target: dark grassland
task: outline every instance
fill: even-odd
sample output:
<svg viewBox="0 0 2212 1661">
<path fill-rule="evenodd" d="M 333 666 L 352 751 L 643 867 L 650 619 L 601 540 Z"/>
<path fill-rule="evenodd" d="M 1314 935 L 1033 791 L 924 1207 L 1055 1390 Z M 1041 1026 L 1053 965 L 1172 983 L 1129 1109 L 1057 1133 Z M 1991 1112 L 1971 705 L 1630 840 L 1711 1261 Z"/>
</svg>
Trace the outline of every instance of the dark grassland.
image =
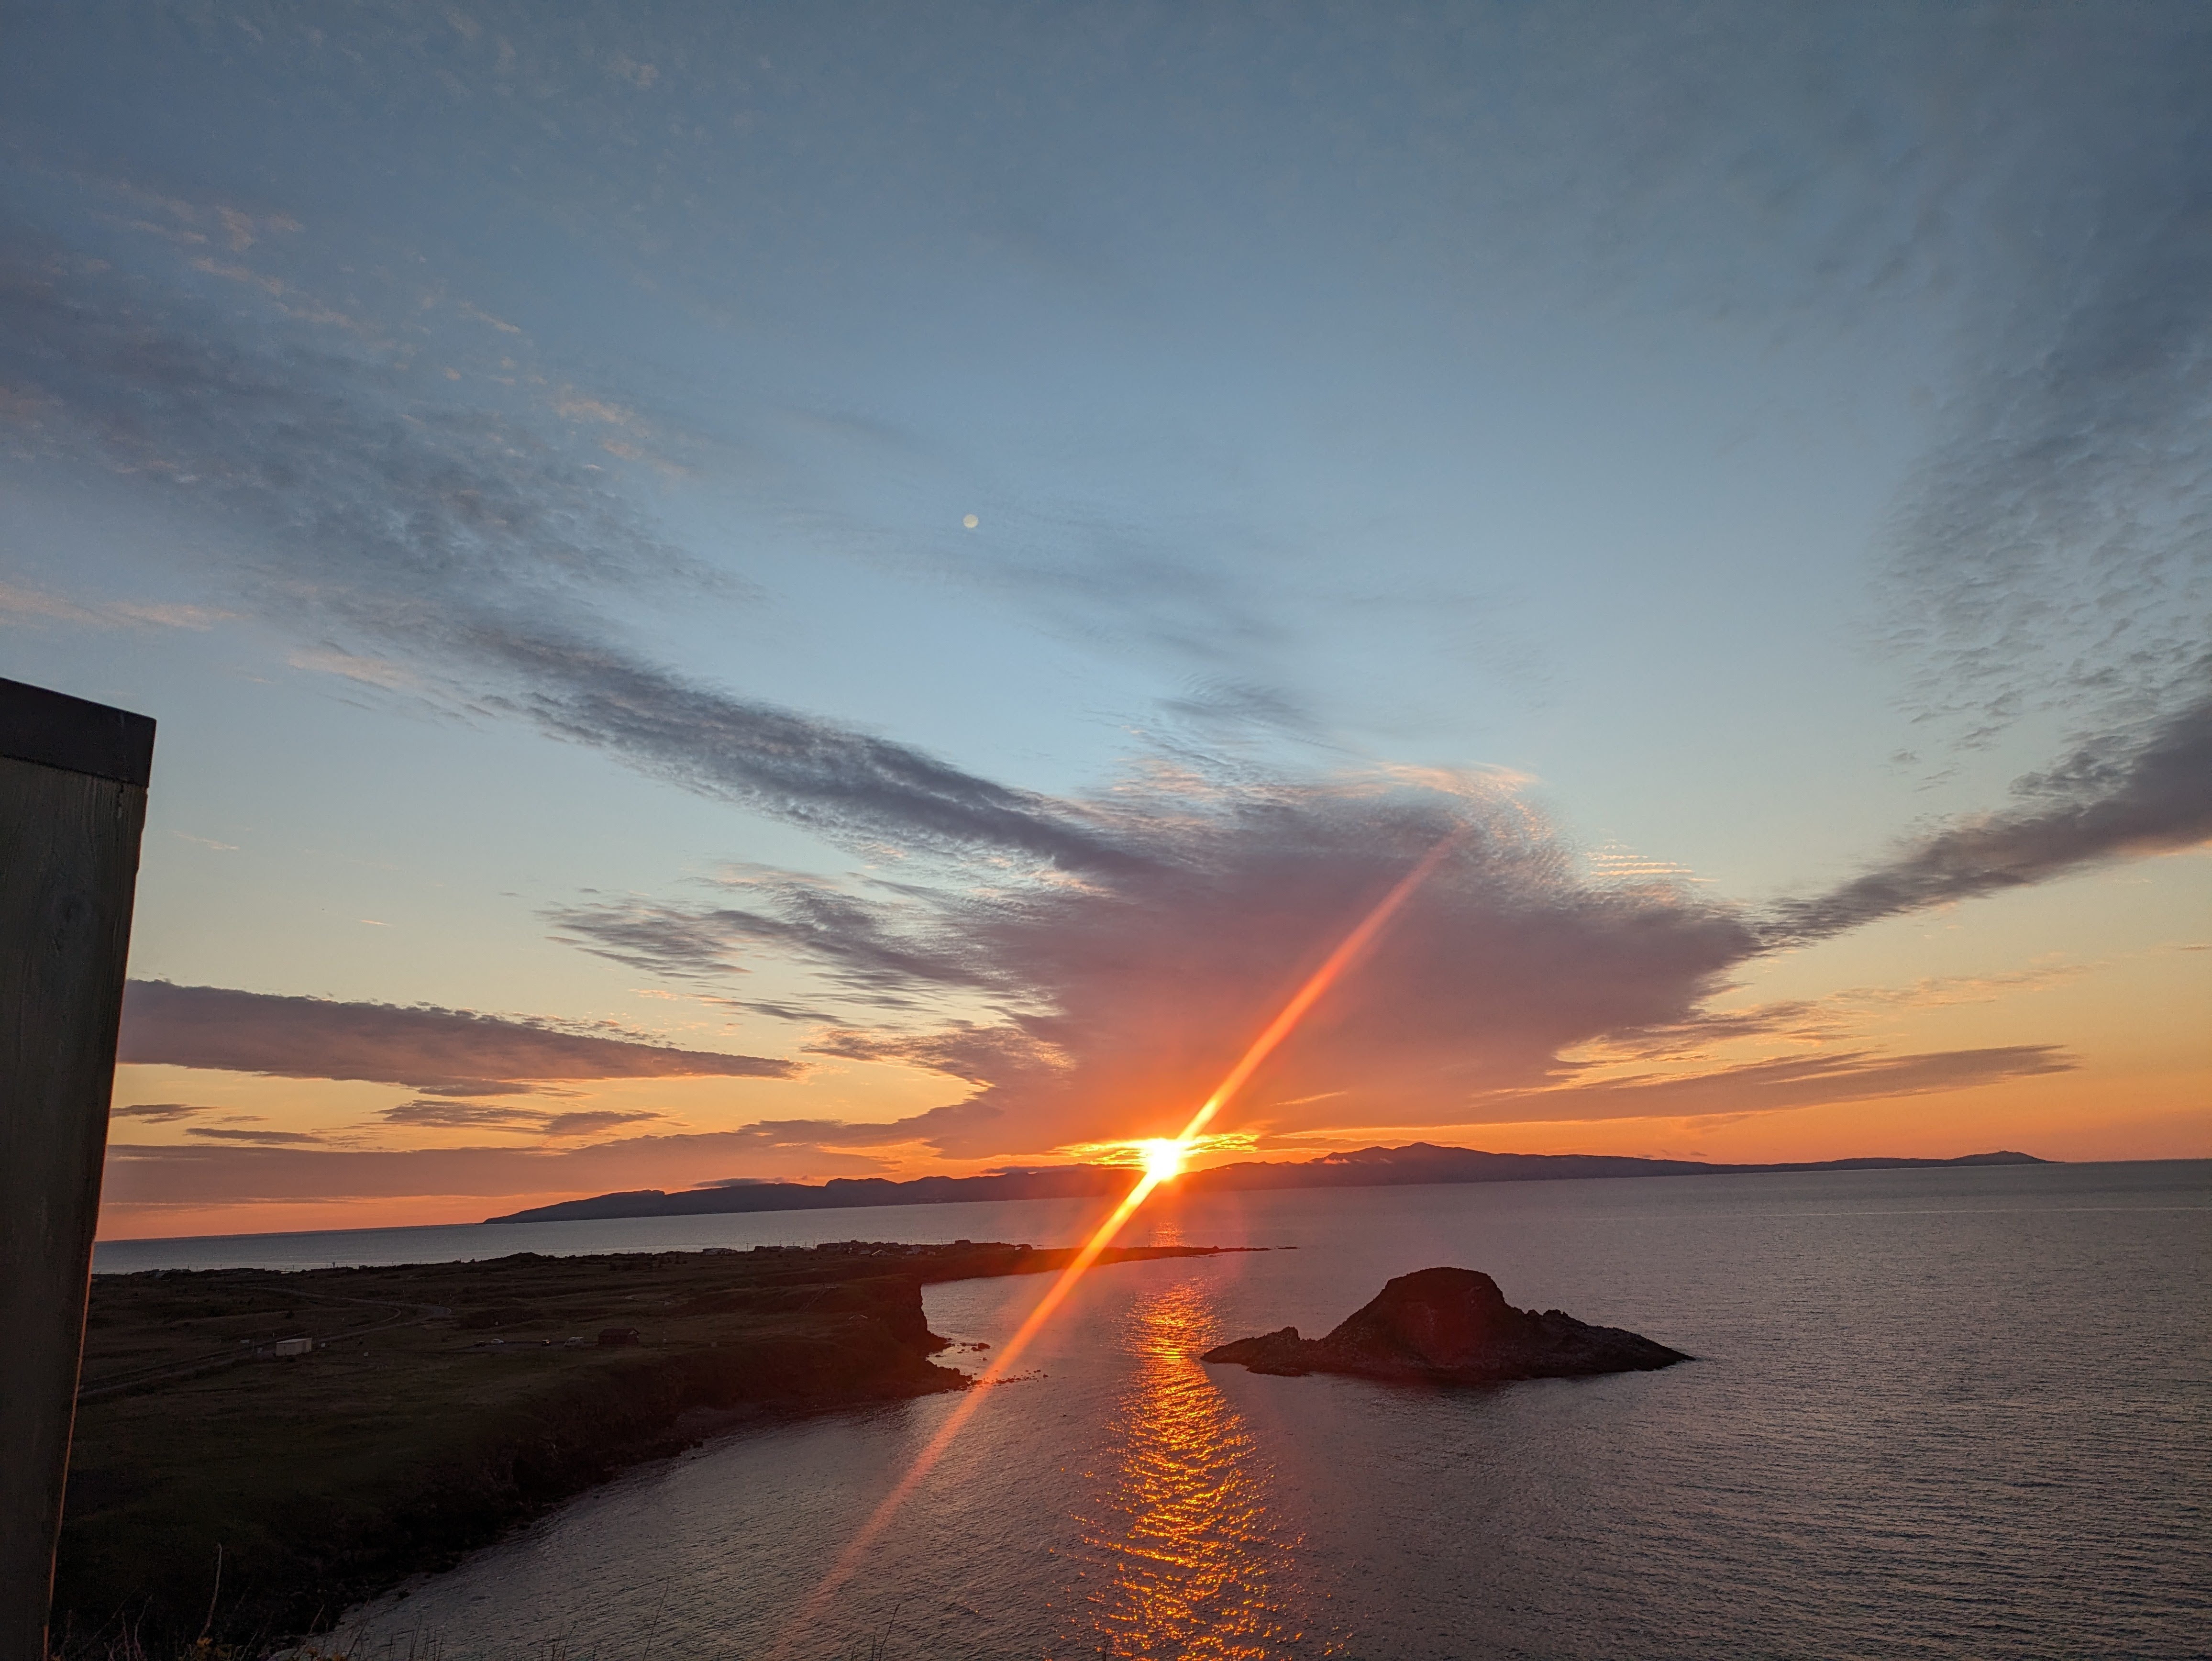
<svg viewBox="0 0 2212 1661">
<path fill-rule="evenodd" d="M 442 1567 L 521 1519 L 623 1469 L 754 1418 L 963 1388 L 965 1377 L 928 1359 L 946 1345 L 927 1329 L 920 1291 L 929 1282 L 1059 1269 L 1073 1253 L 993 1244 L 916 1247 L 849 1243 L 805 1250 L 544 1257 L 526 1253 L 487 1262 L 308 1271 L 159 1271 L 94 1278 L 54 1605 L 54 1646 L 64 1656 L 259 1647 L 334 1621 L 343 1609 L 416 1571 Z M 1101 1262 L 1209 1255 L 1211 1248 L 1146 1248 L 1109 1252 Z M 312 1354 L 276 1357 L 276 1341 L 313 1338 Z M 601 1345 L 602 1330 L 628 1328 L 637 1342 Z"/>
</svg>

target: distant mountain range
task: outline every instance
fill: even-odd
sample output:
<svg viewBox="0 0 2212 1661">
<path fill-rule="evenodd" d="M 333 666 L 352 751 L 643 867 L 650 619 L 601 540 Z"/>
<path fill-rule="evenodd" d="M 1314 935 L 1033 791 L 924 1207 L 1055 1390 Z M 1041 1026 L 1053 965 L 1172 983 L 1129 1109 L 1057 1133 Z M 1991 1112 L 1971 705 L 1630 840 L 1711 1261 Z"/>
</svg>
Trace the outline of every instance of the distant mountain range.
<svg viewBox="0 0 2212 1661">
<path fill-rule="evenodd" d="M 1729 1165 L 1615 1156 L 1499 1153 L 1419 1143 L 1395 1148 L 1373 1147 L 1297 1162 L 1248 1162 L 1188 1173 L 1176 1180 L 1185 1193 L 1565 1179 L 1905 1169 L 2049 1163 L 2027 1153 L 2002 1150 L 1946 1159 L 1872 1157 L 1813 1162 Z M 484 1220 L 497 1223 L 738 1214 L 899 1205 L 1077 1197 L 1124 1190 L 1138 1174 L 1128 1166 L 1072 1165 L 962 1177 L 931 1177 L 901 1182 L 883 1178 L 835 1178 L 821 1184 L 750 1183 L 669 1193 L 657 1189 L 626 1191 L 552 1204 Z"/>
</svg>

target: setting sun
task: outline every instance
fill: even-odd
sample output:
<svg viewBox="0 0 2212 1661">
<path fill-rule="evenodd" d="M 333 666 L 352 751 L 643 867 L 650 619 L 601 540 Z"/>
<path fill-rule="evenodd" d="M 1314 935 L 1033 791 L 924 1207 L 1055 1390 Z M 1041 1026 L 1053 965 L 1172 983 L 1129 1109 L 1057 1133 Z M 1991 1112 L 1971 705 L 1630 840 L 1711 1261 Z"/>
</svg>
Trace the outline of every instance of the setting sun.
<svg viewBox="0 0 2212 1661">
<path fill-rule="evenodd" d="M 2212 1 L 1377 1 L 1352 5 L 841 4 L 647 0 L 0 0 L 0 1661 L 1064 1656 L 1111 1661 L 1760 1654 L 1844 1661 L 1905 1648 L 2212 1659 L 2203 1334 L 2211 1327 L 2212 880 Z"/>
</svg>

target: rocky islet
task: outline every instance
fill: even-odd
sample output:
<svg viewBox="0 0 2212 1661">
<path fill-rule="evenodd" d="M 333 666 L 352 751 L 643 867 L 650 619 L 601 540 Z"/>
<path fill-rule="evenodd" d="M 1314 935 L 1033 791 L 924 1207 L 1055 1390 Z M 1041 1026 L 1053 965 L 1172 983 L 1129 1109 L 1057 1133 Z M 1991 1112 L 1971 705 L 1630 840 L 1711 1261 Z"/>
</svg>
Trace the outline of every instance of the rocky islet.
<svg viewBox="0 0 2212 1661">
<path fill-rule="evenodd" d="M 1623 1329 L 1591 1325 L 1556 1309 L 1538 1312 L 1510 1306 L 1491 1276 L 1472 1269 L 1440 1266 L 1393 1278 L 1379 1294 L 1320 1340 L 1302 1338 L 1296 1326 L 1232 1342 L 1205 1352 L 1200 1360 L 1212 1364 L 1241 1364 L 1255 1372 L 1293 1376 L 1320 1372 L 1398 1381 L 1469 1384 L 1656 1370 L 1692 1359 L 1685 1353 Z"/>
</svg>

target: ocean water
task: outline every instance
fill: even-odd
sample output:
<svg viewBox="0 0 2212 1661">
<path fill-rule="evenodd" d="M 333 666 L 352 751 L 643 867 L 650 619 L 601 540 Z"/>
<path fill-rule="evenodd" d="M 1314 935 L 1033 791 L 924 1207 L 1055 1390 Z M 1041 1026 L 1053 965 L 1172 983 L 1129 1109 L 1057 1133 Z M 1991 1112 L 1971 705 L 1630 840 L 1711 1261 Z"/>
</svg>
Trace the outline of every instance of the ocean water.
<svg viewBox="0 0 2212 1661">
<path fill-rule="evenodd" d="M 2199 1162 L 1450 1186 L 1166 1199 L 1142 1213 L 1127 1239 L 1270 1246 L 1265 1253 L 1110 1268 L 1091 1275 L 1012 1381 L 997 1387 L 836 1596 L 809 1608 L 820 1579 L 955 1404 L 946 1396 L 750 1430 L 627 1475 L 468 1561 L 352 1615 L 357 1656 L 794 1658 L 2180 1657 L 2212 1648 L 2212 1164 Z M 1511 1301 L 1638 1329 L 1699 1358 L 1662 1372 L 1450 1390 L 1255 1375 L 1195 1360 L 1214 1342 L 1288 1324 L 1323 1331 L 1401 1272 L 1446 1262 L 1491 1272 Z M 712 1223 L 715 1243 L 848 1238 L 1073 1240 L 1092 1207 L 1061 1202 L 567 1226 L 571 1250 L 616 1249 L 611 1232 Z M 1002 1342 L 1045 1287 L 1025 1278 L 931 1288 L 932 1324 L 954 1340 Z"/>
</svg>

